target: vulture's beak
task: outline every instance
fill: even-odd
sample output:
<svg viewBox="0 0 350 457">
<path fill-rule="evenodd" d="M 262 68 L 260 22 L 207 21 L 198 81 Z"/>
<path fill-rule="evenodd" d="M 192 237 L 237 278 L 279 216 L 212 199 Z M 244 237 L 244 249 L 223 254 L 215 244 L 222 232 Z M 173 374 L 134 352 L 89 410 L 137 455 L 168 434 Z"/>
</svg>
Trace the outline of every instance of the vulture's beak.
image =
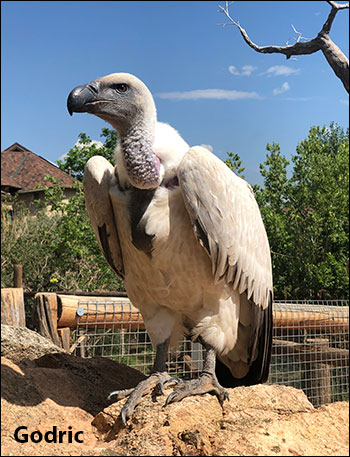
<svg viewBox="0 0 350 457">
<path fill-rule="evenodd" d="M 89 112 L 94 103 L 98 101 L 98 83 L 94 82 L 88 84 L 74 88 L 70 93 L 67 100 L 67 108 L 71 116 L 75 112 Z"/>
</svg>

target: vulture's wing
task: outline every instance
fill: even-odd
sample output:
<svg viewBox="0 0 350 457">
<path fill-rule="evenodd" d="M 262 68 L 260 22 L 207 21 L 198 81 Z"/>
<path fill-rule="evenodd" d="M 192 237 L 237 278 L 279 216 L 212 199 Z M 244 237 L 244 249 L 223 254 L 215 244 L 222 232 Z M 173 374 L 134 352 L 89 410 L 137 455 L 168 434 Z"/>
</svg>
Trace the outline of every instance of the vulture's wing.
<svg viewBox="0 0 350 457">
<path fill-rule="evenodd" d="M 258 206 L 251 188 L 246 182 L 237 176 L 220 160 L 213 154 L 204 148 L 197 146 L 190 149 L 183 158 L 178 168 L 178 177 L 185 204 L 191 219 L 197 238 L 211 258 L 213 274 L 216 282 L 224 278 L 229 285 L 242 294 L 246 290 L 248 298 L 264 309 L 268 306 L 272 289 L 272 280 L 270 251 L 267 237 Z"/>
<path fill-rule="evenodd" d="M 111 267 L 120 277 L 124 278 L 124 269 L 118 234 L 115 223 L 114 213 L 109 194 L 110 188 L 117 183 L 114 173 L 114 168 L 103 156 L 94 156 L 87 161 L 84 172 L 84 190 L 86 206 L 91 222 L 92 226 L 101 249 L 106 259 Z"/>
</svg>

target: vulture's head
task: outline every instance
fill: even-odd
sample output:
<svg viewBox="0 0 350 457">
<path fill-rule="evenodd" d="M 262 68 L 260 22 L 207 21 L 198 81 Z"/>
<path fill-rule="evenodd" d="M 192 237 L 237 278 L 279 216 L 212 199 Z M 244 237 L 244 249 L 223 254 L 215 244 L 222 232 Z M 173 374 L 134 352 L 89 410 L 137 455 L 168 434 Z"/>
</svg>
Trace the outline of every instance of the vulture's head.
<svg viewBox="0 0 350 457">
<path fill-rule="evenodd" d="M 156 114 L 156 110 L 152 95 L 146 85 L 136 77 L 127 73 L 115 73 L 97 79 L 87 84 L 76 87 L 70 92 L 67 102 L 67 107 L 70 114 L 84 112 L 96 115 L 113 125 L 121 136 L 127 134 L 133 127 L 139 123 L 144 123 L 155 122 Z"/>
<path fill-rule="evenodd" d="M 110 123 L 117 131 L 122 153 L 125 170 L 131 184 L 141 189 L 151 189 L 157 187 L 162 179 L 162 169 L 159 158 L 154 154 L 153 149 L 156 121 L 156 110 L 153 98 L 147 86 L 135 76 L 127 73 L 115 73 L 97 79 L 87 84 L 74 88 L 68 96 L 67 107 L 70 114 L 86 112 L 97 116 Z"/>
</svg>

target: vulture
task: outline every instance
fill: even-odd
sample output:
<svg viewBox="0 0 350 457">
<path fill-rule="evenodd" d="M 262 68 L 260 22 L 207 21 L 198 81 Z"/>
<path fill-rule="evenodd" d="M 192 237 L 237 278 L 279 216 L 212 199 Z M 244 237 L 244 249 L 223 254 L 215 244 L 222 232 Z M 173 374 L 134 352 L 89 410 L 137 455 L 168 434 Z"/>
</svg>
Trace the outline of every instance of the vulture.
<svg viewBox="0 0 350 457">
<path fill-rule="evenodd" d="M 173 392 L 167 397 L 165 405 L 192 395 L 208 393 L 216 395 L 221 405 L 229 396 L 226 388 L 266 382 L 269 373 L 272 339 L 272 310 L 273 292 L 270 250 L 267 235 L 251 186 L 231 171 L 223 162 L 207 149 L 200 146 L 190 147 L 171 125 L 157 121 L 156 107 L 151 92 L 141 80 L 129 73 L 114 73 L 75 88 L 69 94 L 67 102 L 68 113 L 90 113 L 108 122 L 118 133 L 115 168 L 104 157 L 96 156 L 89 159 L 84 169 L 84 190 L 87 209 L 96 238 L 109 265 L 124 282 L 129 299 L 140 311 L 156 354 L 151 374 L 134 388 L 111 392 L 118 399 L 129 396 L 120 414 L 124 423 L 131 417 L 135 408 L 146 393 L 163 394 L 165 384 L 175 385 Z M 206 350 L 202 373 L 197 379 L 181 380 L 169 376 L 166 365 L 168 350 L 178 344 L 185 335 L 202 344 Z"/>
</svg>

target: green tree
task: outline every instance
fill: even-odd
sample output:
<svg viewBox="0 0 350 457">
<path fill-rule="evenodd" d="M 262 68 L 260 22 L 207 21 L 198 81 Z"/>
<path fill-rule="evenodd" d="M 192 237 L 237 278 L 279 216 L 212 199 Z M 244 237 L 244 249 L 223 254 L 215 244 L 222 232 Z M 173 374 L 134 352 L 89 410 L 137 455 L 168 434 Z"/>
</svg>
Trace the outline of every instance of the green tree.
<svg viewBox="0 0 350 457">
<path fill-rule="evenodd" d="M 227 152 L 228 157 L 224 162 L 234 173 L 244 179 L 244 177 L 243 173 L 245 169 L 246 168 L 242 167 L 242 162 L 238 154 L 236 153 L 231 152 Z"/>
<path fill-rule="evenodd" d="M 289 163 L 281 153 L 279 144 L 273 143 L 270 146 L 269 142 L 266 147 L 268 152 L 265 163 L 260 164 L 260 173 L 264 179 L 264 188 L 257 185 L 253 186 L 256 198 L 261 211 L 262 217 L 267 231 L 271 249 L 275 292 L 279 294 L 288 295 L 292 292 L 292 286 L 286 265 L 291 260 L 288 256 L 293 242 L 289 233 L 288 220 L 286 209 L 289 204 L 289 197 L 290 185 L 287 176 L 287 168 Z"/>
<path fill-rule="evenodd" d="M 25 289 L 33 291 L 80 290 L 86 291 L 107 290 L 124 290 L 123 282 L 116 276 L 105 260 L 98 245 L 86 210 L 82 185 L 79 181 L 76 185 L 76 194 L 68 199 L 64 199 L 62 188 L 57 181 L 55 186 L 46 188 L 44 202 L 37 201 L 38 208 L 34 217 L 26 207 L 10 197 L 10 201 L 4 203 L 2 208 L 1 229 L 1 239 L 2 243 L 1 260 L 2 268 L 1 283 L 2 287 L 12 287 L 13 264 L 23 264 Z M 12 217 L 9 208 L 14 208 L 15 217 Z"/>
<path fill-rule="evenodd" d="M 328 127 L 311 127 L 307 138 L 300 142 L 292 159 L 293 167 L 290 178 L 286 177 L 288 162 L 281 153 L 278 144 L 267 145 L 268 154 L 265 162 L 259 167 L 264 180 L 264 187 L 255 186 L 255 192 L 269 238 L 272 254 L 275 292 L 277 297 L 308 298 L 318 298 L 325 295 L 334 298 L 348 297 L 348 288 L 349 278 L 347 272 L 349 229 L 348 215 L 349 199 L 349 146 L 348 133 L 333 123 Z"/>
<path fill-rule="evenodd" d="M 102 130 L 101 137 L 105 138 L 103 145 L 101 146 L 92 141 L 90 137 L 84 133 L 79 133 L 79 138 L 75 146 L 69 150 L 62 160 L 57 160 L 58 167 L 71 175 L 82 182 L 84 169 L 86 163 L 92 156 L 99 155 L 105 157 L 110 163 L 114 164 L 114 151 L 117 144 L 117 132 L 113 129 L 103 128 Z"/>
</svg>

